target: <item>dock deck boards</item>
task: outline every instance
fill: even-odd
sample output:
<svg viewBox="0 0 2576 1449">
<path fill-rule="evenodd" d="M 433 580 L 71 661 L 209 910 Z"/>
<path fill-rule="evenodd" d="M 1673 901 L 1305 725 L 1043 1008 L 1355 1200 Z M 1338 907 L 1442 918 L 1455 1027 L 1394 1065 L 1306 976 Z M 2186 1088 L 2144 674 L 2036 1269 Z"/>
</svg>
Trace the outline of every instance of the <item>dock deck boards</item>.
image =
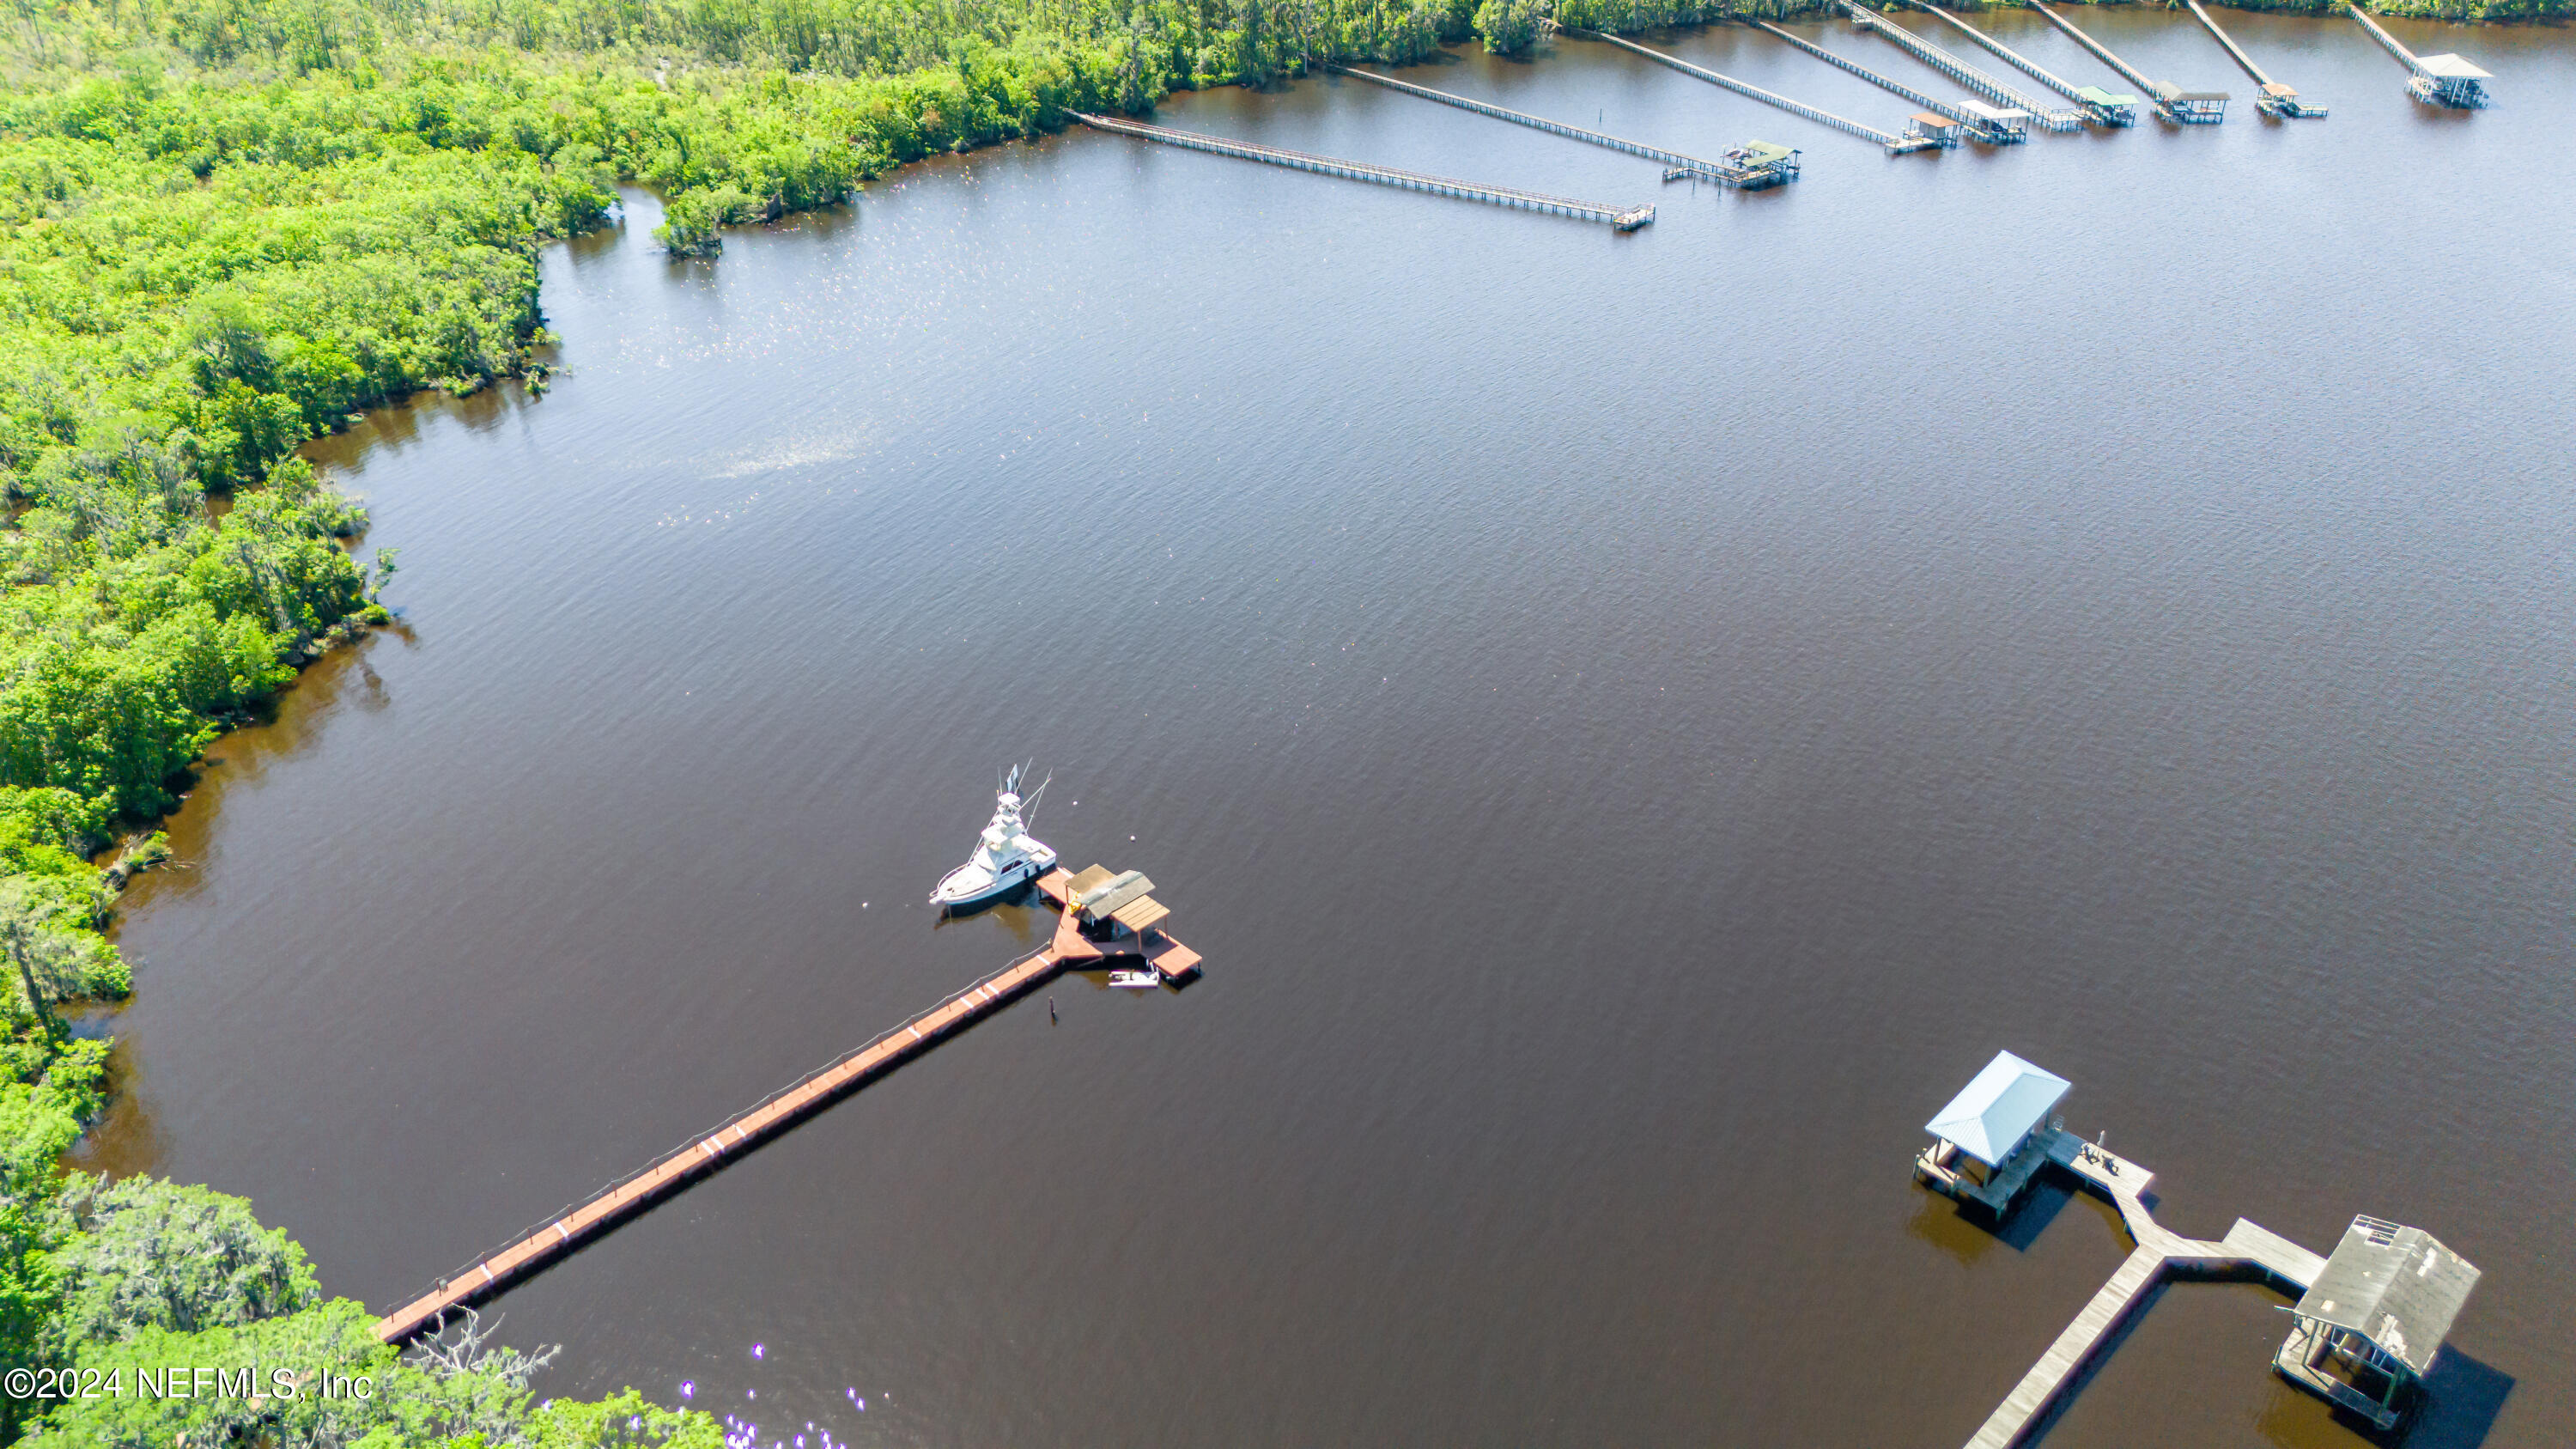
<svg viewBox="0 0 2576 1449">
<path fill-rule="evenodd" d="M 524 1275 L 540 1270 L 645 1209 L 1002 1008 L 1067 970 L 1097 961 L 1098 951 L 1086 957 L 1050 946 L 974 983 L 769 1097 L 714 1131 L 685 1144 L 472 1264 L 378 1321 L 373 1330 L 382 1342 L 402 1343 L 441 1322 L 449 1312 L 489 1297 Z M 1143 959 L 1174 988 L 1196 978 L 1202 961 L 1198 954 L 1155 928 L 1143 933 Z M 1043 895 L 1063 908 L 1071 876 L 1057 869 L 1036 883 Z"/>
<path fill-rule="evenodd" d="M 2157 1248 L 2142 1246 L 2135 1249 L 1992 1414 L 1969 1443 L 1968 1449 L 2011 1449 L 2109 1335 L 2123 1322 L 2142 1296 L 2165 1274 L 2167 1256 Z"/>
<path fill-rule="evenodd" d="M 2323 1268 L 2323 1258 L 2246 1219 L 2239 1218 L 2222 1241 L 2188 1239 L 2158 1224 L 2144 1198 L 2154 1173 L 2052 1126 L 2046 1144 L 2046 1159 L 2072 1172 L 2086 1187 L 2113 1201 L 2135 1246 L 2126 1259 L 1981 1426 L 1966 1449 L 2009 1449 L 2021 1443 L 2077 1378 L 2085 1364 L 2165 1275 L 2176 1270 L 2221 1271 L 2255 1268 L 2303 1291 Z"/>
</svg>

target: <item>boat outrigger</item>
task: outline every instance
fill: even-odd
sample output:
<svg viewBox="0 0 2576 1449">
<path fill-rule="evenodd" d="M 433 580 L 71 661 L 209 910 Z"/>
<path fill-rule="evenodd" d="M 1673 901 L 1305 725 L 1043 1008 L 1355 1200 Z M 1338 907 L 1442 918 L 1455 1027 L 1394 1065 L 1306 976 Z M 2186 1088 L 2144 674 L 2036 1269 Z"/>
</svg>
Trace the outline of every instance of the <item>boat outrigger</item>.
<svg viewBox="0 0 2576 1449">
<path fill-rule="evenodd" d="M 1003 776 L 996 798 L 997 807 L 967 862 L 945 875 L 930 895 L 929 902 L 947 912 L 962 912 L 992 901 L 1040 878 L 1057 866 L 1057 852 L 1027 833 L 1026 816 L 1033 811 L 1048 782 L 1042 782 L 1024 803 L 1019 791 L 1028 767 L 1015 765 Z"/>
</svg>

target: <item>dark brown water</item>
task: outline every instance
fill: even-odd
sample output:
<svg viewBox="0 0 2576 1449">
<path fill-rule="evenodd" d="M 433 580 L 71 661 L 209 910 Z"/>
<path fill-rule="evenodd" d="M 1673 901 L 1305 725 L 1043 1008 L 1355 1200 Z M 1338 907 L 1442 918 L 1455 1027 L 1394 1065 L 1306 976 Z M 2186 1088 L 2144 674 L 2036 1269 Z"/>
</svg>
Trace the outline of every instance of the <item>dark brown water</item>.
<svg viewBox="0 0 2576 1449">
<path fill-rule="evenodd" d="M 2434 115 L 2350 22 L 2228 17 L 2331 121 L 2081 136 L 1904 160 L 1594 45 L 1442 68 L 1442 84 L 1704 154 L 1755 135 L 1804 146 L 1808 179 L 1766 196 L 1658 188 L 1656 167 L 1346 82 L 1176 98 L 1170 123 L 1664 210 L 1638 235 L 1076 134 L 907 173 L 846 212 L 734 237 L 715 266 L 666 262 L 639 197 L 624 231 L 554 252 L 544 295 L 569 374 L 540 402 L 510 391 L 383 417 L 330 452 L 403 559 L 403 630 L 314 671 L 272 726 L 229 739 L 172 832 L 188 869 L 146 878 L 124 926 L 139 993 L 117 1021 L 131 1088 L 95 1158 L 244 1192 L 312 1249 L 328 1289 L 389 1306 L 506 1235 L 1013 955 L 1038 927 L 1012 910 L 936 929 L 918 900 L 973 839 L 1000 765 L 1033 754 L 1058 775 L 1038 824 L 1071 860 L 1146 868 L 1210 970 L 1198 990 L 1142 999 L 1069 981 L 1017 1008 L 507 1297 L 507 1337 L 571 1345 L 548 1391 L 643 1390 L 863 1444 L 1960 1444 L 2122 1256 L 2107 1208 L 2053 1196 L 1999 1241 L 1908 1181 L 1920 1123 L 2002 1046 L 2074 1078 L 2067 1120 L 2156 1169 L 2170 1226 L 2213 1236 L 2242 1214 L 2322 1249 L 2355 1211 L 2426 1225 L 2485 1268 L 2417 1445 L 2553 1446 L 2576 1439 L 2576 983 L 2576 574 L 2570 574 L 2576 48 L 2560 30 L 2399 31 L 2495 70 L 2498 109 Z M 2358 1444 L 2268 1369 L 2281 1300 L 2250 1285 L 2170 1289 L 2049 1436 L 2058 1446 Z M 1909 107 L 1749 31 L 1676 37 L 1700 60 L 1885 125 Z M 2188 19 L 2126 10 L 2087 18 L 2151 72 L 2250 93 Z M 2032 15 L 1996 17 L 2049 63 L 2106 78 Z M 1888 45 L 1833 26 L 1827 44 L 1940 88 Z"/>
</svg>

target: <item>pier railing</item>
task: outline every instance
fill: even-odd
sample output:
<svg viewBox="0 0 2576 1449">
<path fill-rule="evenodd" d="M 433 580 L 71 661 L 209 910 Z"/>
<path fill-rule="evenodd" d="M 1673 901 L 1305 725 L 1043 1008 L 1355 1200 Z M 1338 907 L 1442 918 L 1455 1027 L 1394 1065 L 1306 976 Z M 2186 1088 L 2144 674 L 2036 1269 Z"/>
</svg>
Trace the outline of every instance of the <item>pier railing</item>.
<svg viewBox="0 0 2576 1449">
<path fill-rule="evenodd" d="M 1983 141 L 2005 143 L 2027 139 L 2019 129 L 2000 125 L 1965 109 L 1912 88 L 1814 44 L 1770 22 L 1756 19 L 1751 22 L 1755 27 L 1816 58 L 1892 92 L 1929 110 L 1961 124 Z"/>
<path fill-rule="evenodd" d="M 606 1227 L 650 1205 L 683 1182 L 729 1161 L 733 1151 L 761 1134 L 742 1135 L 710 1151 L 707 1145 L 830 1077 L 909 1031 L 921 1046 L 938 1039 L 921 1033 L 920 1024 L 957 1005 L 992 991 L 998 983 L 1050 954 L 1045 948 L 1020 957 L 767 1094 L 750 1107 L 654 1156 L 644 1168 L 614 1179 L 503 1240 L 503 1247 L 470 1260 L 437 1281 L 431 1292 L 393 1311 L 375 1325 L 377 1336 L 385 1342 L 403 1342 L 443 1319 L 446 1314 L 559 1254 L 570 1251 Z M 495 1263 L 544 1239 L 553 1232 L 553 1252 L 513 1262 L 505 1272 L 493 1272 Z M 803 1117 L 763 1124 L 763 1134 L 779 1131 Z M 602 1204 L 614 1204 L 607 1211 L 591 1212 L 575 1231 L 573 1221 Z M 873 1069 L 879 1071 L 904 1059 L 896 1054 Z"/>
<path fill-rule="evenodd" d="M 1915 7 L 1950 25 L 2002 59 L 2040 81 L 2044 86 L 2074 102 L 2078 111 L 2105 125 L 2126 126 L 2135 123 L 2135 108 L 2106 106 L 2086 100 L 2075 85 L 2041 66 L 1988 34 L 1928 0 L 1909 0 Z"/>
<path fill-rule="evenodd" d="M 1654 220 L 1653 206 L 1621 207 L 1435 176 L 1079 112 L 1068 113 L 1090 127 L 1162 143 L 1328 175 L 1607 224 L 1621 231 L 1632 231 Z"/>
<path fill-rule="evenodd" d="M 1637 54 L 1703 80 L 1789 112 L 1876 143 L 1896 152 L 1931 146 L 1930 142 L 1895 135 L 1796 101 L 1609 33 L 1561 26 L 1562 33 L 1579 38 L 1598 40 Z"/>
<path fill-rule="evenodd" d="M 1969 90 L 1998 105 L 2023 110 L 2044 128 L 2054 131 L 2079 131 L 2083 119 L 2078 113 L 2048 106 L 2022 93 L 1854 0 L 1844 0 L 1844 8 L 1855 22 L 1872 29 Z"/>
<path fill-rule="evenodd" d="M 1774 179 L 1769 168 L 1747 168 L 1701 159 L 1601 132 L 1581 128 L 1341 64 L 1326 62 L 1320 68 L 1330 72 L 1545 132 L 1662 162 L 1666 166 L 1734 186 Z"/>
</svg>

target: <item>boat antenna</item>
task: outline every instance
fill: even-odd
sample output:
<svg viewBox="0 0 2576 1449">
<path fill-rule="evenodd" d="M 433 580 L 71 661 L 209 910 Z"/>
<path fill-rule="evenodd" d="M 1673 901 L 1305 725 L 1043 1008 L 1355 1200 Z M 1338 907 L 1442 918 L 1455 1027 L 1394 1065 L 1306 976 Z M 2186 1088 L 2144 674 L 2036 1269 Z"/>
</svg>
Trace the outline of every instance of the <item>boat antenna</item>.
<svg viewBox="0 0 2576 1449">
<path fill-rule="evenodd" d="M 1022 808 L 1022 817 L 1024 825 L 1033 819 L 1034 811 L 1047 786 L 1052 780 L 1051 770 L 1046 778 L 1041 782 L 1040 786 L 1025 799 Z"/>
</svg>

